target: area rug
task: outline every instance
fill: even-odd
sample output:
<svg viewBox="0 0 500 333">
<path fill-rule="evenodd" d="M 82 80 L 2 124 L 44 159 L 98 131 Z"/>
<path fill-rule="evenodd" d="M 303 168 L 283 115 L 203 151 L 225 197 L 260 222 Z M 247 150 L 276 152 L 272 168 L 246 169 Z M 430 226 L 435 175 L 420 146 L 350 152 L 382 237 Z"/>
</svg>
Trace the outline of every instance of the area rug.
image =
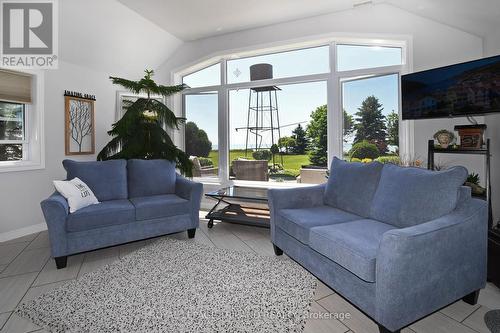
<svg viewBox="0 0 500 333">
<path fill-rule="evenodd" d="M 17 314 L 52 332 L 260 332 L 302 332 L 316 285 L 316 279 L 293 261 L 282 258 L 260 256 L 255 254 L 214 248 L 191 241 L 182 241 L 170 239 L 162 239 L 96 271 L 87 274 L 77 280 L 72 281 L 21 305 L 16 310 Z"/>
<path fill-rule="evenodd" d="M 489 330 L 493 333 L 500 333 L 500 310 L 489 310 L 484 316 L 485 323 Z"/>
</svg>

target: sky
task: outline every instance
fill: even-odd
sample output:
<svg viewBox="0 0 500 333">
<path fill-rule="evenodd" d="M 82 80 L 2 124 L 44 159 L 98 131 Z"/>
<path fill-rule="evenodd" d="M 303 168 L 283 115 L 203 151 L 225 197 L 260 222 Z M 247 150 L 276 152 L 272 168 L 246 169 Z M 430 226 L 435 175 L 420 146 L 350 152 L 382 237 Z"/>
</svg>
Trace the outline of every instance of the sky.
<svg viewBox="0 0 500 333">
<path fill-rule="evenodd" d="M 248 58 L 234 59 L 227 62 L 228 83 L 250 82 L 249 69 L 250 65 L 258 63 L 269 63 L 273 65 L 273 78 L 280 78 L 300 75 L 324 73 L 329 71 L 329 53 L 328 46 L 319 47 Z M 325 81 L 307 83 L 282 85 L 277 93 L 281 136 L 290 136 L 297 123 L 301 123 L 305 129 L 310 119 L 310 114 L 318 107 L 327 103 L 327 85 Z M 384 115 L 398 109 L 398 74 L 380 76 L 343 82 L 341 91 L 344 110 L 351 114 L 356 113 L 362 102 L 367 97 L 373 95 L 379 99 L 384 108 Z M 344 45 L 338 45 L 338 69 L 345 70 L 393 65 L 401 63 L 401 49 Z M 216 150 L 218 143 L 218 127 L 217 116 L 218 110 L 217 93 L 198 95 L 186 95 L 186 113 L 187 121 L 193 121 L 206 132 Z M 248 114 L 249 89 L 230 90 L 229 97 L 230 133 L 230 149 L 240 149 L 245 147 L 246 131 L 235 129 L 246 126 Z M 220 83 L 220 63 L 185 77 L 183 82 L 192 87 L 215 85 Z M 268 131 L 262 138 L 262 146 L 270 146 L 271 136 Z M 249 140 L 254 143 L 249 147 L 255 147 L 255 135 Z M 349 148 L 351 144 L 347 144 L 344 150 Z"/>
</svg>

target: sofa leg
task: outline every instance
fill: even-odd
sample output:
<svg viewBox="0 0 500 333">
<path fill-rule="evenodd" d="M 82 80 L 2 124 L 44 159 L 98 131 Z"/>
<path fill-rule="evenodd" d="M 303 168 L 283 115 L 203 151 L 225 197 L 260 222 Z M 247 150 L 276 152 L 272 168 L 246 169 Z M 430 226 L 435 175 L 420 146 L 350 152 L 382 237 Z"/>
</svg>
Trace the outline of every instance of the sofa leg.
<svg viewBox="0 0 500 333">
<path fill-rule="evenodd" d="M 392 331 L 383 326 L 379 324 L 378 325 L 379 329 L 379 333 L 399 333 L 402 331 L 400 330 Z"/>
<path fill-rule="evenodd" d="M 188 235 L 188 239 L 189 238 L 191 239 L 195 237 L 196 229 L 197 228 L 192 228 L 194 229 L 188 229 L 187 231 Z"/>
<path fill-rule="evenodd" d="M 274 252 L 276 256 L 279 256 L 283 255 L 283 250 L 278 247 L 277 246 L 273 244 L 273 246 Z"/>
<path fill-rule="evenodd" d="M 67 265 L 67 256 L 64 256 L 60 257 L 54 257 L 57 269 L 61 269 L 66 267 Z"/>
<path fill-rule="evenodd" d="M 480 290 L 477 290 L 469 294 L 462 298 L 463 301 L 468 304 L 472 305 L 476 305 L 478 300 Z"/>
</svg>

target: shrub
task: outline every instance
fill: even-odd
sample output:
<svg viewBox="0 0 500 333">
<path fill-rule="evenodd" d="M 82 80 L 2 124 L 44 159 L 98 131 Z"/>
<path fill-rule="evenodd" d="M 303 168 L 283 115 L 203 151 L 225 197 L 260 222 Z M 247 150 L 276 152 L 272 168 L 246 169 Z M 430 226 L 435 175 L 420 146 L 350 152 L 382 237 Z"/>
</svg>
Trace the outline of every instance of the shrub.
<svg viewBox="0 0 500 333">
<path fill-rule="evenodd" d="M 379 150 L 376 145 L 365 140 L 355 143 L 349 152 L 351 159 L 353 158 L 364 159 L 366 158 L 375 159 L 379 157 Z"/>
<path fill-rule="evenodd" d="M 373 161 L 373 159 L 369 158 L 365 158 L 360 162 L 365 163 L 369 163 Z"/>
<path fill-rule="evenodd" d="M 401 163 L 399 156 L 381 156 L 376 159 L 376 161 L 377 161 L 384 164 L 391 164 L 400 165 Z"/>
<path fill-rule="evenodd" d="M 351 157 L 350 162 L 362 162 L 362 160 L 358 158 L 352 158 Z"/>
<path fill-rule="evenodd" d="M 201 167 L 213 167 L 213 162 L 210 158 L 200 157 L 198 159 L 200 163 Z"/>
<path fill-rule="evenodd" d="M 265 160 L 270 161 L 272 157 L 272 155 L 270 151 L 268 150 L 257 150 L 252 153 L 252 157 L 256 160 Z"/>
<path fill-rule="evenodd" d="M 208 137 L 207 133 L 203 130 L 198 127 L 194 122 L 187 122 L 185 126 L 185 150 L 187 155 L 189 156 L 208 157 L 210 152 L 212 149 L 212 144 Z"/>
</svg>

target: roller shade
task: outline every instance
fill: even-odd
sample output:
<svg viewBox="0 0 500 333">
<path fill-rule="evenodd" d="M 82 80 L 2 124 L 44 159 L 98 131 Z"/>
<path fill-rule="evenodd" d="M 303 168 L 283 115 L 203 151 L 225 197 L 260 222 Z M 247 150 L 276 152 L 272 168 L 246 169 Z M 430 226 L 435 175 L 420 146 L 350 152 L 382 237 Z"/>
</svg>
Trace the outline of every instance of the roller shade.
<svg viewBox="0 0 500 333">
<path fill-rule="evenodd" d="M 32 76 L 28 74 L 17 72 L 12 71 L 0 70 L 0 100 L 21 103 L 31 103 L 32 101 L 31 91 L 32 85 Z"/>
</svg>

